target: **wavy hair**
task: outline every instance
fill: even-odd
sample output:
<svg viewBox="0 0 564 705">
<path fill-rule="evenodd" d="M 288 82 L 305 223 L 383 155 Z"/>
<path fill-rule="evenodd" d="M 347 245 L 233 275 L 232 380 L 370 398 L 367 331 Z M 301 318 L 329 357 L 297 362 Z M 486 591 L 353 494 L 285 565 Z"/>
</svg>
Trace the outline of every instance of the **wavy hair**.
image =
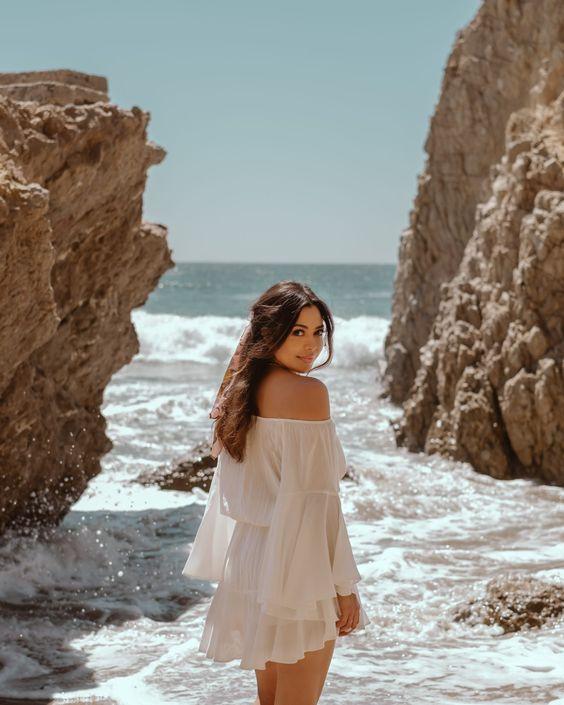
<svg viewBox="0 0 564 705">
<path fill-rule="evenodd" d="M 317 307 L 324 322 L 327 338 L 327 360 L 311 369 L 318 369 L 329 364 L 333 356 L 333 343 L 334 321 L 329 308 L 325 302 L 316 295 L 308 285 L 295 281 L 284 280 L 273 285 L 255 300 L 250 309 L 250 330 L 241 349 L 239 365 L 225 394 L 224 413 L 216 420 L 214 431 L 228 453 L 238 462 L 242 462 L 245 457 L 246 436 L 253 420 L 251 415 L 258 415 L 255 394 L 259 383 L 267 370 L 268 364 L 274 360 L 274 353 L 284 342 L 290 333 L 303 307 L 313 305 Z"/>
</svg>

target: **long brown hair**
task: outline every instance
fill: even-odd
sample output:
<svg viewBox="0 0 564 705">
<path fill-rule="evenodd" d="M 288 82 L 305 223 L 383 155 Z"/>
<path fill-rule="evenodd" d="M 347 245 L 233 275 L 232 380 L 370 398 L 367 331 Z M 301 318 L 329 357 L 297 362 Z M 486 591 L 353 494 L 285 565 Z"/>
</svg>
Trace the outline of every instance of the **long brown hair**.
<svg viewBox="0 0 564 705">
<path fill-rule="evenodd" d="M 239 366 L 226 392 L 224 404 L 225 411 L 215 423 L 215 433 L 222 443 L 226 451 L 238 462 L 242 462 L 245 457 L 246 436 L 252 422 L 252 415 L 257 415 L 255 392 L 270 363 L 274 360 L 274 353 L 283 343 L 292 330 L 302 308 L 306 306 L 313 305 L 317 307 L 324 322 L 327 339 L 327 360 L 311 369 L 318 369 L 329 364 L 333 355 L 333 339 L 334 323 L 332 315 L 326 303 L 316 295 L 308 285 L 295 281 L 284 280 L 277 283 L 266 290 L 250 307 L 250 330 L 241 349 Z"/>
</svg>

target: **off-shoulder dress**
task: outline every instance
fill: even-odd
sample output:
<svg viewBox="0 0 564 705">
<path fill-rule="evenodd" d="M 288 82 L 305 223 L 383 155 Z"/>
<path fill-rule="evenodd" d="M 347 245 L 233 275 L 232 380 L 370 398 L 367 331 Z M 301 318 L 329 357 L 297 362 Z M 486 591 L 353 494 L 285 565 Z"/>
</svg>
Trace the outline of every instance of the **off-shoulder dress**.
<svg viewBox="0 0 564 705">
<path fill-rule="evenodd" d="M 321 649 L 326 641 L 338 637 L 336 623 L 340 615 L 337 596 L 355 593 L 360 605 L 360 619 L 355 631 L 371 623 L 362 605 L 356 584 L 361 578 L 353 554 L 340 502 L 339 484 L 346 471 L 346 459 L 332 418 L 317 421 L 253 416 L 246 443 L 246 457 L 242 463 L 235 461 L 224 448 L 220 454 L 210 487 L 205 511 L 182 574 L 189 577 L 218 582 L 207 613 L 198 650 L 214 661 L 225 662 L 237 659 L 242 669 L 265 669 L 267 661 L 295 664 L 308 651 Z"/>
</svg>

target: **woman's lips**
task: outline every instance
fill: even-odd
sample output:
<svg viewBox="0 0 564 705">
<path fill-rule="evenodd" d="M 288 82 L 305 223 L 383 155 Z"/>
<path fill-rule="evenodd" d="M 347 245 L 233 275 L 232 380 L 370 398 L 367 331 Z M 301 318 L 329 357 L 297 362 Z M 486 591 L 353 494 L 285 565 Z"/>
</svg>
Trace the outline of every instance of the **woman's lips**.
<svg viewBox="0 0 564 705">
<path fill-rule="evenodd" d="M 313 360 L 313 356 L 297 356 L 301 359 L 306 362 L 312 362 Z"/>
</svg>

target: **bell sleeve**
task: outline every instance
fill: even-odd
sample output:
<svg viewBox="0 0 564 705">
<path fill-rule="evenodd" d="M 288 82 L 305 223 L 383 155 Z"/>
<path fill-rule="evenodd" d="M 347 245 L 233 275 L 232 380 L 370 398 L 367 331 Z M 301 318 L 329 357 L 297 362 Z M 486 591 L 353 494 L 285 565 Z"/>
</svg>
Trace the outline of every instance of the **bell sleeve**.
<svg viewBox="0 0 564 705">
<path fill-rule="evenodd" d="M 236 523 L 234 519 L 220 512 L 220 498 L 219 487 L 221 468 L 221 458 L 216 467 L 210 486 L 205 511 L 193 542 L 191 551 L 182 571 L 183 576 L 217 582 L 223 579 L 224 565 L 228 546 Z"/>
<path fill-rule="evenodd" d="M 331 609 L 337 595 L 359 594 L 355 585 L 361 578 L 353 554 L 342 510 L 339 492 L 339 481 L 346 471 L 346 460 L 332 420 L 321 422 L 288 424 L 285 429 L 282 450 L 280 484 L 269 527 L 259 581 L 257 598 L 264 613 L 286 619 L 319 619 Z M 362 610 L 362 624 L 369 621 Z"/>
</svg>

